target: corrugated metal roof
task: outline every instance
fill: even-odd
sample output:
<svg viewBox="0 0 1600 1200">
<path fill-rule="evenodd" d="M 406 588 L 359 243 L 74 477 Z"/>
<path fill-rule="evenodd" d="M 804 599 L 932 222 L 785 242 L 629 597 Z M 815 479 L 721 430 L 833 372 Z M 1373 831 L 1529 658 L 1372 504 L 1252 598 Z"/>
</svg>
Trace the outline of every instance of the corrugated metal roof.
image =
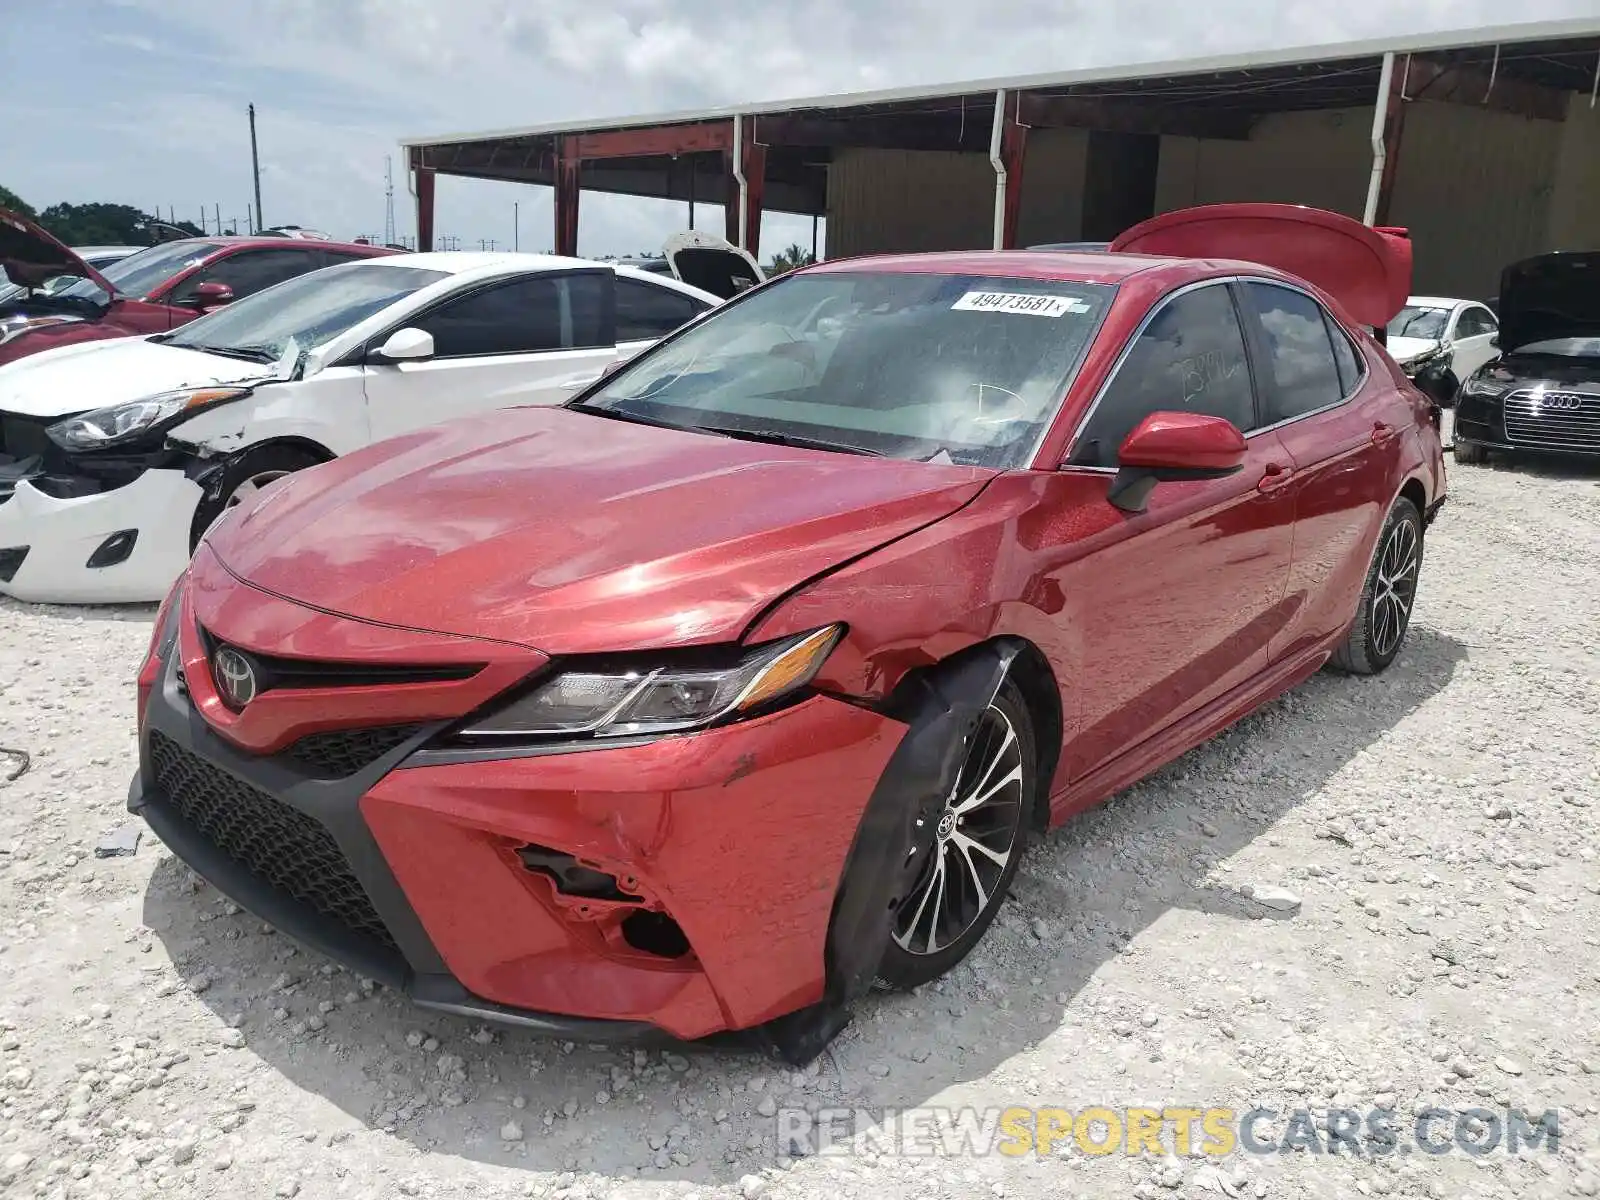
<svg viewBox="0 0 1600 1200">
<path fill-rule="evenodd" d="M 1466 48 L 1600 36 L 1600 16 L 1594 16 L 1447 31 L 1278 50 L 1269 50 L 1175 61 L 1135 63 L 1074 71 L 962 81 L 939 85 L 766 101 L 757 103 L 603 119 L 571 121 L 484 131 L 405 138 L 399 143 L 404 148 L 501 139 L 634 128 L 812 109 L 845 109 L 995 91 L 1056 88 L 1139 79 L 1234 72 L 1381 56 L 1385 53 L 1425 53 Z"/>
</svg>

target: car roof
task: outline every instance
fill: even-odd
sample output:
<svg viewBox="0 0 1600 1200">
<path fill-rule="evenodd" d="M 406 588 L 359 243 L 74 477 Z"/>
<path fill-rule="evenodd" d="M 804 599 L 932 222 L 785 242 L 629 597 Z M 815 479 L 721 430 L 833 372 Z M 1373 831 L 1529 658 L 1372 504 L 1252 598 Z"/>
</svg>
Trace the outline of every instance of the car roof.
<svg viewBox="0 0 1600 1200">
<path fill-rule="evenodd" d="M 857 271 L 914 272 L 999 276 L 1052 281 L 1116 285 L 1136 275 L 1168 276 L 1173 283 L 1224 273 L 1248 274 L 1271 279 L 1292 279 L 1285 273 L 1258 263 L 1224 259 L 1197 259 L 1125 253 L 1020 250 L 1016 251 L 965 251 L 887 255 L 837 259 L 800 269 L 805 274 Z"/>
<path fill-rule="evenodd" d="M 430 251 L 393 256 L 387 264 L 458 274 L 467 271 L 560 270 L 593 269 L 609 265 L 586 259 L 526 252 Z"/>
<path fill-rule="evenodd" d="M 380 245 L 316 239 L 289 239 L 281 237 L 220 234 L 186 239 L 178 239 L 156 244 L 165 246 L 186 242 L 202 243 L 222 249 L 257 248 L 281 250 L 287 248 L 336 250 L 365 252 L 375 256 L 399 256 L 400 252 L 392 250 Z"/>
<path fill-rule="evenodd" d="M 1410 296 L 1407 301 L 1408 305 L 1417 307 L 1447 309 L 1466 303 L 1482 304 L 1478 301 L 1471 301 L 1460 298 L 1429 296 Z"/>
</svg>

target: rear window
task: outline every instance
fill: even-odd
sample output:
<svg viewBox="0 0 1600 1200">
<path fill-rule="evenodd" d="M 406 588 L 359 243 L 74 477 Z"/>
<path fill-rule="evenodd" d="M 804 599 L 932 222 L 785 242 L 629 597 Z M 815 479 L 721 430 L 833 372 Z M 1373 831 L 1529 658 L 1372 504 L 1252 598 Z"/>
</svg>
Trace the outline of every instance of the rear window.
<svg viewBox="0 0 1600 1200">
<path fill-rule="evenodd" d="M 682 425 L 827 442 L 869 453 L 1004 468 L 1026 465 L 1053 418 L 1116 290 L 1104 285 L 1016 278 L 866 271 L 792 275 L 718 311 L 618 372 L 582 405 Z"/>
</svg>

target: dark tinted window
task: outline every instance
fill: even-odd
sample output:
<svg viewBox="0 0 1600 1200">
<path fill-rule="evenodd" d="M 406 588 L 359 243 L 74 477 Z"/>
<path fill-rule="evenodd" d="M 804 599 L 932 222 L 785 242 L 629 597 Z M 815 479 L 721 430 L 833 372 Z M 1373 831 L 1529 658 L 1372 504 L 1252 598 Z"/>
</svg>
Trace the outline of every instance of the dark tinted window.
<svg viewBox="0 0 1600 1200">
<path fill-rule="evenodd" d="M 1497 332 L 1497 325 L 1486 310 L 1479 308 L 1469 308 L 1464 310 L 1458 320 L 1455 336 L 1459 339 L 1490 334 Z"/>
<path fill-rule="evenodd" d="M 1332 342 L 1342 395 L 1349 395 L 1355 390 L 1361 377 L 1362 367 L 1357 351 L 1353 346 L 1349 338 L 1332 318 L 1325 313 L 1325 320 L 1329 336 Z"/>
<path fill-rule="evenodd" d="M 265 250 L 248 250 L 217 260 L 185 280 L 173 298 L 179 302 L 192 296 L 199 283 L 212 282 L 224 284 L 232 288 L 234 299 L 241 299 L 279 283 L 319 268 L 323 265 L 322 254 L 304 249 Z"/>
<path fill-rule="evenodd" d="M 1255 425 L 1251 380 L 1242 333 L 1227 285 L 1216 284 L 1185 293 L 1166 304 L 1143 330 L 1100 399 L 1077 442 L 1071 461 L 1086 465 L 1115 467 L 1121 442 L 1146 416 L 1157 411 L 1188 411 L 1223 417 L 1245 432 Z"/>
<path fill-rule="evenodd" d="M 516 353 L 562 348 L 562 301 L 554 278 L 525 279 L 495 286 L 447 303 L 411 324 L 432 334 L 437 358 Z"/>
<path fill-rule="evenodd" d="M 610 324 L 607 318 L 606 305 L 613 292 L 611 272 L 569 273 L 557 279 L 558 288 L 565 298 L 563 316 L 563 344 L 570 348 L 592 348 L 613 344 L 614 338 L 606 335 Z"/>
<path fill-rule="evenodd" d="M 621 342 L 658 339 L 673 331 L 706 309 L 708 305 L 680 292 L 648 283 L 619 276 L 616 281 L 616 341 Z"/>
<path fill-rule="evenodd" d="M 1343 398 L 1344 392 L 1322 306 L 1304 293 L 1270 284 L 1250 283 L 1243 285 L 1255 308 L 1265 340 L 1268 358 L 1266 379 L 1262 388 L 1268 423 L 1283 420 L 1335 405 Z"/>
</svg>

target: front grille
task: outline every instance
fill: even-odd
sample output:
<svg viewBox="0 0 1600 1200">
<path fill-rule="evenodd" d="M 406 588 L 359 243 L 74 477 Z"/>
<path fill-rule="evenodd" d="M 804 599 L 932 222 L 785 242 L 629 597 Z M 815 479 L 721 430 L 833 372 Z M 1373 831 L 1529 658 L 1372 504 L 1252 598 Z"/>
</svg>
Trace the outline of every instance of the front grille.
<svg viewBox="0 0 1600 1200">
<path fill-rule="evenodd" d="M 1514 446 L 1556 451 L 1600 452 L 1600 394 L 1549 391 L 1542 393 L 1519 391 L 1505 397 L 1503 403 L 1507 441 Z"/>
<path fill-rule="evenodd" d="M 150 733 L 150 758 L 157 790 L 165 795 L 178 814 L 234 862 L 274 888 L 344 926 L 393 950 L 398 947 L 329 831 L 317 820 L 218 769 L 155 730 Z"/>
<path fill-rule="evenodd" d="M 324 778 L 339 779 L 356 774 L 422 731 L 423 725 L 409 724 L 340 730 L 308 735 L 293 743 L 286 752 L 289 757 Z"/>
<path fill-rule="evenodd" d="M 235 646 L 254 666 L 258 684 L 258 694 L 275 689 L 327 689 L 453 682 L 470 679 L 484 669 L 485 663 L 431 664 L 397 664 L 291 658 L 260 654 Z M 227 643 L 211 631 L 200 627 L 208 659 Z"/>
</svg>

